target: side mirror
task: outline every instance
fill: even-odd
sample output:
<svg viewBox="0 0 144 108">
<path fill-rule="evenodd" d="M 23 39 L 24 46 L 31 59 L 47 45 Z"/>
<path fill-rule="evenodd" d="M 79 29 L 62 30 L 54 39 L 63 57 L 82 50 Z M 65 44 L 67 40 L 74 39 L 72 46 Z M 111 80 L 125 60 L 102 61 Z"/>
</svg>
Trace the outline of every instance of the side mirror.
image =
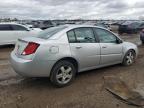
<svg viewBox="0 0 144 108">
<path fill-rule="evenodd" d="M 123 43 L 123 41 L 119 39 L 118 40 L 117 38 L 116 43 L 119 44 Z"/>
</svg>

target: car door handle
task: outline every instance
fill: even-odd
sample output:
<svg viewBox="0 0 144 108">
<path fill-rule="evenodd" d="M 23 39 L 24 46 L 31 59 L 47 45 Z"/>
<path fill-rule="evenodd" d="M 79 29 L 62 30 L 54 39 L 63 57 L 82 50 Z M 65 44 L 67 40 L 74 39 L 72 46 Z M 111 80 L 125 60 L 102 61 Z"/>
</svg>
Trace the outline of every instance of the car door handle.
<svg viewBox="0 0 144 108">
<path fill-rule="evenodd" d="M 107 48 L 107 46 L 102 46 L 102 48 Z"/>
<path fill-rule="evenodd" d="M 80 46 L 76 46 L 76 49 L 81 49 L 83 47 Z"/>
</svg>

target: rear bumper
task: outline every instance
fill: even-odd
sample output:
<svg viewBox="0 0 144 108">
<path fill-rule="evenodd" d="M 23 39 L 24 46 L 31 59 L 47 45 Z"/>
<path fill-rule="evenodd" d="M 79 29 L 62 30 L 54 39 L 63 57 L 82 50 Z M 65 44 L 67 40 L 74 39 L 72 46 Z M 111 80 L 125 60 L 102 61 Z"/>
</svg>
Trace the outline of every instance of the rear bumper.
<svg viewBox="0 0 144 108">
<path fill-rule="evenodd" d="M 17 57 L 13 51 L 11 54 L 10 61 L 12 66 L 16 73 L 17 73 L 23 76 L 28 77 L 49 77 L 50 75 L 51 70 L 53 66 L 55 63 L 55 61 L 49 61 L 45 60 L 47 61 L 42 60 L 41 62 L 40 60 L 38 61 L 33 60 L 35 59 L 31 60 L 27 60 L 20 58 Z"/>
</svg>

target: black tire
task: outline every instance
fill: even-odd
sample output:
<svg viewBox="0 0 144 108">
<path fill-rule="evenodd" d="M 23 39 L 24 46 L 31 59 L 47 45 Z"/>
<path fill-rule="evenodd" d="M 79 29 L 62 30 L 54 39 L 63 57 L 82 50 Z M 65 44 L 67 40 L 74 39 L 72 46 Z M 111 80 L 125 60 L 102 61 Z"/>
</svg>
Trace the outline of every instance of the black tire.
<svg viewBox="0 0 144 108">
<path fill-rule="evenodd" d="M 121 63 L 125 66 L 129 66 L 132 65 L 135 61 L 136 55 L 134 51 L 133 50 L 129 50 L 125 55 L 123 61 L 123 63 Z"/>
<path fill-rule="evenodd" d="M 56 63 L 51 72 L 50 79 L 53 85 L 55 85 L 57 87 L 63 87 L 68 85 L 72 82 L 75 77 L 76 73 L 76 68 L 73 66 L 75 65 L 70 62 L 65 60 L 64 60 L 62 61 L 61 61 L 57 63 Z M 64 82 L 63 80 L 65 80 L 63 79 L 68 80 Z M 70 70 L 72 71 L 69 71 Z"/>
<path fill-rule="evenodd" d="M 142 39 L 141 43 L 142 41 L 142 45 L 144 45 L 144 41 Z"/>
</svg>

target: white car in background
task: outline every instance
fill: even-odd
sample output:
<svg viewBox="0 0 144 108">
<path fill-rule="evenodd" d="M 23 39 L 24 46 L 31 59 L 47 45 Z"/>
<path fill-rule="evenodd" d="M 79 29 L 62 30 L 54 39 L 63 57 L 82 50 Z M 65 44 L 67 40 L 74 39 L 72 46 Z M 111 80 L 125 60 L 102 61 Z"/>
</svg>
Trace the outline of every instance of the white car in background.
<svg viewBox="0 0 144 108">
<path fill-rule="evenodd" d="M 41 31 L 43 30 L 39 28 L 35 28 L 33 25 L 27 24 L 23 24 L 29 28 L 31 28 L 33 30 L 37 31 Z"/>
<path fill-rule="evenodd" d="M 15 23 L 0 23 L 0 45 L 15 44 L 18 38 L 28 37 L 33 36 L 35 36 L 41 31 L 43 30 L 39 29 L 35 29 L 27 27 L 27 26 Z"/>
</svg>

